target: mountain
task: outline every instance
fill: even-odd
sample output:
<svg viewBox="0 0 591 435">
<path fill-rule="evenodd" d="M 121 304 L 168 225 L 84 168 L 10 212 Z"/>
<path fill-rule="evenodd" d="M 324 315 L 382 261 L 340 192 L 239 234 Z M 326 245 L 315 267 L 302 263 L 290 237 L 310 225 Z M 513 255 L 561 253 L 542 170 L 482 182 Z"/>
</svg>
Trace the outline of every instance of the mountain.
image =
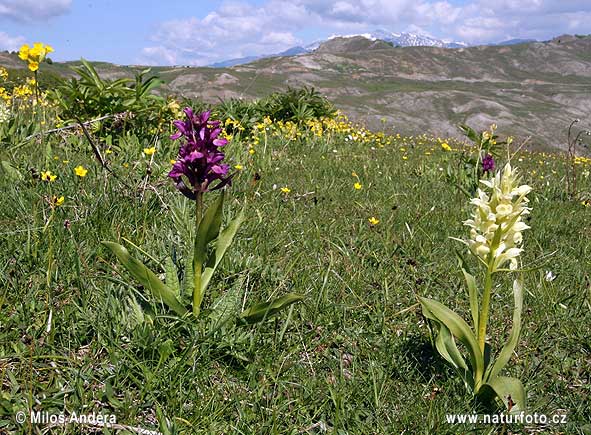
<svg viewBox="0 0 591 435">
<path fill-rule="evenodd" d="M 265 57 L 271 57 L 274 55 L 269 55 L 267 56 L 249 56 L 238 58 L 230 59 L 211 64 L 209 67 L 216 68 L 225 68 L 248 63 L 261 59 Z"/>
<path fill-rule="evenodd" d="M 294 56 L 311 52 L 319 48 L 323 44 L 333 39 L 344 38 L 355 38 L 362 37 L 372 41 L 380 40 L 401 47 L 424 46 L 448 48 L 461 48 L 469 46 L 465 43 L 461 42 L 448 42 L 423 35 L 411 33 L 395 33 L 380 29 L 369 33 L 345 35 L 332 35 L 328 39 L 316 41 L 304 47 L 299 46 L 293 47 L 280 53 L 274 54 L 254 56 L 249 56 L 222 61 L 209 65 L 210 67 L 219 68 L 229 67 L 248 63 L 255 60 L 273 57 L 290 56 Z"/>
<path fill-rule="evenodd" d="M 529 43 L 538 42 L 537 40 L 533 39 L 511 39 L 496 43 L 486 44 L 484 45 L 489 45 L 504 46 L 511 45 L 524 44 Z"/>
<path fill-rule="evenodd" d="M 274 54 L 254 56 L 249 56 L 227 60 L 211 64 L 209 67 L 216 68 L 224 68 L 249 63 L 261 59 L 273 57 L 291 56 L 295 56 L 301 54 L 307 53 L 311 50 L 298 46 L 297 46 L 288 49 L 282 52 Z"/>
<path fill-rule="evenodd" d="M 419 46 L 449 48 L 458 48 L 467 47 L 467 44 L 462 42 L 447 42 L 443 40 L 437 39 L 424 35 L 409 33 L 396 33 L 381 29 L 362 36 L 370 37 L 368 39 L 378 39 L 392 43 L 397 46 L 404 47 L 415 47 Z"/>
<path fill-rule="evenodd" d="M 481 130 L 496 122 L 501 135 L 515 135 L 517 144 L 531 135 L 528 147 L 540 149 L 564 148 L 568 127 L 574 118 L 580 118 L 582 127 L 591 123 L 591 36 L 571 37 L 564 35 L 549 41 L 496 46 L 478 46 L 453 49 L 438 47 L 395 47 L 382 41 L 362 37 L 334 38 L 321 44 L 315 51 L 295 56 L 271 57 L 228 68 L 188 67 L 155 67 L 151 70 L 166 82 L 160 93 L 181 95 L 213 103 L 230 98 L 254 99 L 288 87 L 311 86 L 327 97 L 352 120 L 377 130 L 385 129 L 410 135 L 424 133 L 440 136 L 461 137 L 457 125 L 462 123 Z M 98 62 L 97 68 L 101 76 L 112 78 L 129 77 L 144 68 L 140 66 L 120 66 Z M 72 74 L 64 63 L 56 62 L 52 65 L 43 65 L 39 74 Z M 0 65 L 25 68 L 16 55 L 0 53 Z"/>
</svg>

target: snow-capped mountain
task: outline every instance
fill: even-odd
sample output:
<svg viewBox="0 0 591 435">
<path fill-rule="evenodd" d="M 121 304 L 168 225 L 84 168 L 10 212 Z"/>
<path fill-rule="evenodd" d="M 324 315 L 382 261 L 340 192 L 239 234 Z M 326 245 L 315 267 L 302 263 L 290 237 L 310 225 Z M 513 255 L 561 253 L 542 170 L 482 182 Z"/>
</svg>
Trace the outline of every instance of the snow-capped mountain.
<svg viewBox="0 0 591 435">
<path fill-rule="evenodd" d="M 409 46 L 423 46 L 447 48 L 459 48 L 469 46 L 465 43 L 461 42 L 454 42 L 443 40 L 433 38 L 429 36 L 405 32 L 399 33 L 392 32 L 380 29 L 370 33 L 366 33 L 353 35 L 333 35 L 328 39 L 332 39 L 338 37 L 348 37 L 361 36 L 371 40 L 381 40 L 392 43 L 396 46 L 406 47 Z"/>
<path fill-rule="evenodd" d="M 443 48 L 458 48 L 467 47 L 468 44 L 461 42 L 454 42 L 443 40 L 433 38 L 429 36 L 404 32 L 400 33 L 396 33 L 381 29 L 372 32 L 359 34 L 341 35 L 332 35 L 326 40 L 318 40 L 304 47 L 294 47 L 281 53 L 268 55 L 252 56 L 220 62 L 210 65 L 213 67 L 227 67 L 247 63 L 255 60 L 272 57 L 285 56 L 293 56 L 308 53 L 314 51 L 322 44 L 328 40 L 339 38 L 351 38 L 360 36 L 373 41 L 380 40 L 391 43 L 395 46 L 405 47 L 414 46 L 440 47 Z"/>
</svg>

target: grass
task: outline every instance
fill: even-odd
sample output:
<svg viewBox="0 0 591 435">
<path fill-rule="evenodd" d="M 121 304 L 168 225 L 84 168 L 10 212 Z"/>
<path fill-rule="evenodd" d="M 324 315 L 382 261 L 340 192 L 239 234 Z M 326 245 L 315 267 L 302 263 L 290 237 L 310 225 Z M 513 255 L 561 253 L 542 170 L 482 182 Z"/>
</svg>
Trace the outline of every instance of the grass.
<svg viewBox="0 0 591 435">
<path fill-rule="evenodd" d="M 41 425 L 15 425 L 14 416 L 18 410 L 114 414 L 120 424 L 172 433 L 368 434 L 527 433 L 589 433 L 591 414 L 591 348 L 589 343 L 591 316 L 591 209 L 564 197 L 564 162 L 558 155 L 525 153 L 515 162 L 534 189 L 524 255 L 526 296 L 521 340 L 508 370 L 525 383 L 530 411 L 544 414 L 567 413 L 566 425 L 528 426 L 476 426 L 447 424 L 444 415 L 472 413 L 472 400 L 459 379 L 431 347 L 429 329 L 416 304 L 416 295 L 435 297 L 468 318 L 467 298 L 452 249 L 462 247 L 450 238 L 468 235 L 462 223 L 471 212 L 466 197 L 445 180 L 445 170 L 458 154 L 443 152 L 435 140 L 427 138 L 403 139 L 383 148 L 349 141 L 308 137 L 285 143 L 275 139 L 249 157 L 240 141 L 229 145 L 228 156 L 245 167 L 234 179 L 226 219 L 246 205 L 247 219 L 215 279 L 206 303 L 242 281 L 248 305 L 291 291 L 306 294 L 306 301 L 272 321 L 208 336 L 206 324 L 176 318 L 149 298 L 121 268 L 100 241 L 128 239 L 155 258 L 143 257 L 155 270 L 168 255 L 180 260 L 188 255 L 193 206 L 176 192 L 165 176 L 177 146 L 164 139 L 159 143 L 146 189 L 142 188 L 147 163 L 138 144 L 110 156 L 113 168 L 132 189 L 99 168 L 81 137 L 75 149 L 50 136 L 51 155 L 37 152 L 47 144 L 35 143 L 17 150 L 5 150 L 3 159 L 13 161 L 23 180 L 1 176 L 0 329 L 0 433 L 43 433 Z M 494 293 L 490 335 L 497 346 L 508 332 L 512 303 L 508 280 Z M 30 175 L 48 169 L 59 175 L 56 183 L 44 183 Z M 45 197 L 65 195 L 65 203 L 52 214 Z M 89 433 L 84 427 L 53 428 L 54 433 Z M 75 177 L 73 168 L 80 164 L 90 170 L 85 178 Z M 591 190 L 590 178 L 579 177 L 580 190 Z M 374 227 L 367 222 L 372 215 L 381 221 Z M 546 271 L 554 272 L 556 280 L 545 280 Z M 355 191 L 353 184 L 359 180 L 364 188 Z"/>
</svg>

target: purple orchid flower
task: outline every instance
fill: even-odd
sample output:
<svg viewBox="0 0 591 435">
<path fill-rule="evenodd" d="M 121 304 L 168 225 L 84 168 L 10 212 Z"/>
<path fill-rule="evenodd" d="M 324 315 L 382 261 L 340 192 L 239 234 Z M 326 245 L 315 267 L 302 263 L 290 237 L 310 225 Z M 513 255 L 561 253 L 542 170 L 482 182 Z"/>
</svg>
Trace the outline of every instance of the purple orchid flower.
<svg viewBox="0 0 591 435">
<path fill-rule="evenodd" d="M 175 181 L 177 189 L 190 199 L 195 200 L 198 194 L 211 190 L 215 190 L 223 187 L 231 182 L 231 176 L 228 176 L 229 165 L 221 163 L 225 156 L 219 149 L 229 142 L 224 138 L 218 138 L 221 132 L 220 121 L 209 120 L 211 112 L 207 111 L 196 115 L 190 107 L 184 109 L 187 119 L 173 121 L 178 131 L 169 138 L 175 140 L 183 137 L 184 141 L 181 145 L 177 159 L 168 175 Z M 211 188 L 211 182 L 220 181 Z"/>
<path fill-rule="evenodd" d="M 490 154 L 486 154 L 482 161 L 482 169 L 484 173 L 492 173 L 495 169 L 495 162 L 493 156 Z"/>
</svg>

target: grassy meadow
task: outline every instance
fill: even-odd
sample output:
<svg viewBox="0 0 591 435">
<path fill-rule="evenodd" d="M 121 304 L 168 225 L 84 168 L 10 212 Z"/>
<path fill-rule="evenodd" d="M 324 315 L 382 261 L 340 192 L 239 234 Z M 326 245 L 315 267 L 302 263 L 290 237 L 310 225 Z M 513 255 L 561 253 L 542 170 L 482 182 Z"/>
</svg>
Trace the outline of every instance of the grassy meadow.
<svg viewBox="0 0 591 435">
<path fill-rule="evenodd" d="M 167 175 L 179 145 L 170 139 L 172 118 L 139 135 L 130 127 L 108 135 L 89 125 L 88 132 L 109 169 L 100 164 L 87 137 L 79 127 L 43 134 L 37 133 L 65 125 L 56 121 L 61 109 L 39 104 L 16 110 L 13 103 L 14 128 L 3 137 L 0 212 L 1 232 L 0 269 L 0 433 L 140 433 L 139 428 L 166 434 L 427 434 L 508 433 L 591 434 L 591 254 L 590 159 L 577 159 L 579 197 L 569 199 L 564 185 L 568 163 L 563 154 L 519 151 L 510 159 L 532 190 L 522 255 L 525 299 L 520 340 L 505 371 L 524 383 L 529 414 L 566 414 L 566 424 L 510 425 L 450 424 L 445 414 L 471 414 L 475 409 L 471 394 L 433 346 L 432 328 L 423 316 L 416 297 L 428 295 L 469 318 L 467 292 L 454 250 L 460 251 L 474 268 L 478 267 L 463 245 L 450 237 L 468 239 L 469 197 L 449 179 L 475 149 L 460 142 L 422 135 L 404 138 L 384 125 L 383 132 L 370 132 L 341 118 L 312 119 L 298 123 L 263 119 L 244 128 L 233 117 L 221 118 L 229 143 L 225 147 L 226 161 L 235 173 L 223 213 L 226 223 L 244 207 L 246 218 L 210 286 L 203 306 L 238 287 L 241 308 L 291 292 L 302 294 L 305 300 L 256 325 L 228 325 L 212 330 L 205 310 L 203 320 L 177 316 L 153 297 L 124 270 L 101 241 L 118 241 L 163 277 L 166 258 L 173 259 L 181 276 L 195 233 L 192 201 L 180 195 Z M 121 427 L 17 424 L 14 416 L 19 412 L 113 414 Z M 505 274 L 493 292 L 489 337 L 493 347 L 506 339 L 512 314 L 511 274 Z M 220 192 L 207 192 L 206 207 Z M 498 164 L 507 158 L 503 149 Z"/>
</svg>

